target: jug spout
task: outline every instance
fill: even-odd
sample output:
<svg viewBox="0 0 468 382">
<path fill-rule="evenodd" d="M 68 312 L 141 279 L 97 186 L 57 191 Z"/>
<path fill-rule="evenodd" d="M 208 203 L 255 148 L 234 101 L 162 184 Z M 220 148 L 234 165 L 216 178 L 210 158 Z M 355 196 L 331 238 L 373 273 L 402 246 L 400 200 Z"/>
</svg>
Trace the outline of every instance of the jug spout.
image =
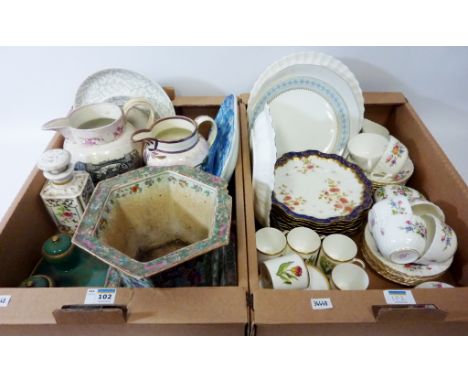
<svg viewBox="0 0 468 382">
<path fill-rule="evenodd" d="M 60 132 L 64 137 L 65 138 L 70 138 L 70 134 L 69 130 L 70 126 L 70 122 L 68 118 L 60 118 L 49 121 L 42 126 L 42 130 L 54 130 Z"/>
</svg>

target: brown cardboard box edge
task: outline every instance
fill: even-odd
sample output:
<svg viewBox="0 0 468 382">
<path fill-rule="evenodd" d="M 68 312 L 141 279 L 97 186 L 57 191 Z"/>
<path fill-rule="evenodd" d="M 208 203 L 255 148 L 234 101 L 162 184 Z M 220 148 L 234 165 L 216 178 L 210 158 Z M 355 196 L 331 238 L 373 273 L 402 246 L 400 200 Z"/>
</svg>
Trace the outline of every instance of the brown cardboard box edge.
<svg viewBox="0 0 468 382">
<path fill-rule="evenodd" d="M 249 262 L 249 285 L 253 300 L 252 324 L 258 334 L 318 334 L 321 329 L 328 334 L 342 333 L 348 331 L 358 333 L 388 333 L 392 332 L 402 334 L 405 330 L 397 330 L 395 325 L 401 321 L 406 322 L 416 316 L 418 321 L 431 321 L 434 317 L 443 322 L 437 327 L 440 332 L 450 331 L 446 323 L 450 323 L 459 330 L 463 329 L 464 333 L 468 332 L 468 287 L 439 290 L 431 290 L 417 289 L 412 291 L 418 304 L 434 304 L 438 309 L 436 314 L 431 310 L 420 310 L 416 313 L 401 309 L 389 307 L 384 314 L 385 325 L 378 323 L 371 307 L 386 303 L 381 290 L 355 291 L 351 292 L 331 291 L 276 291 L 258 288 L 255 240 L 255 223 L 253 207 L 253 194 L 251 176 L 250 151 L 248 147 L 248 125 L 246 107 L 249 95 L 244 93 L 240 98 L 244 107 L 241 110 L 241 138 L 243 142 L 243 162 L 246 212 L 247 243 Z M 402 118 L 402 113 L 413 124 L 417 124 L 419 129 L 424 135 L 424 140 L 429 143 L 431 152 L 435 152 L 439 161 L 449 175 L 452 183 L 456 184 L 458 193 L 464 193 L 465 184 L 437 143 L 401 93 L 364 93 L 366 105 L 373 105 L 377 111 L 387 107 L 402 107 L 401 112 L 389 113 L 387 122 L 392 123 L 391 119 Z M 315 311 L 311 309 L 311 297 L 331 297 L 334 309 L 329 310 Z M 462 204 L 460 210 L 465 225 L 468 218 L 468 206 Z M 465 232 L 463 224 L 457 227 L 457 222 L 452 219 L 448 222 L 459 232 Z M 430 197 L 436 193 L 429 190 L 423 190 Z M 423 325 L 421 331 L 433 329 Z M 366 328 L 363 332 L 358 328 Z"/>
<path fill-rule="evenodd" d="M 124 332 L 130 335 L 133 327 L 138 332 L 146 332 L 164 334 L 164 327 L 170 328 L 176 324 L 181 333 L 190 334 L 192 328 L 195 334 L 208 334 L 220 331 L 222 327 L 229 333 L 244 334 L 245 327 L 249 321 L 249 313 L 246 303 L 248 284 L 244 206 L 243 173 L 241 155 L 239 155 L 234 175 L 236 184 L 235 194 L 236 200 L 237 245 L 238 249 L 238 286 L 228 287 L 168 288 L 135 289 L 117 288 L 116 303 L 127 306 L 128 314 Z M 43 330 L 55 333 L 67 333 L 71 330 L 78 334 L 88 334 L 89 325 L 79 325 L 72 329 L 72 323 L 79 324 L 83 318 L 76 315 L 68 320 L 66 328 L 56 324 L 53 313 L 62 317 L 64 313 L 60 312 L 62 305 L 82 304 L 87 288 L 52 288 L 48 289 L 8 288 L 0 288 L 0 295 L 11 295 L 11 300 L 7 308 L 0 308 L 0 333 L 15 333 L 20 327 L 25 332 L 41 334 Z M 33 195 L 42 185 L 43 179 L 38 170 L 33 170 L 0 223 L 0 254 L 9 249 L 14 248 L 14 242 L 17 235 L 24 233 L 23 229 L 27 224 L 25 206 L 38 208 L 40 201 L 38 195 Z M 225 97 L 211 97 L 176 97 L 173 102 L 176 107 L 218 107 Z M 34 232 L 28 232 L 31 237 L 36 233 L 40 236 L 35 242 L 41 242 L 44 238 L 44 232 L 51 227 L 36 231 L 41 226 L 32 215 L 35 227 Z M 57 147 L 61 142 L 61 137 L 55 136 L 48 147 Z M 98 314 L 93 318 L 99 321 L 104 317 Z M 117 331 L 115 324 L 115 334 L 119 334 L 121 328 Z M 105 331 L 114 333 L 112 328 Z M 109 322 L 116 320 L 114 316 Z"/>
</svg>

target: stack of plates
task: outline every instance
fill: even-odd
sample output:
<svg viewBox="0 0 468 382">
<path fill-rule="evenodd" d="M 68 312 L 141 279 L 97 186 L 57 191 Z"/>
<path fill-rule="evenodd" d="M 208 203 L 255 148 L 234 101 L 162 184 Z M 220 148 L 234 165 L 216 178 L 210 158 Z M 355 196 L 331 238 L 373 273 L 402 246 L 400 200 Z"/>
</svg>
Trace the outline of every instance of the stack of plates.
<svg viewBox="0 0 468 382">
<path fill-rule="evenodd" d="M 309 150 L 301 152 L 292 152 L 284 154 L 275 164 L 275 184 L 272 199 L 272 206 L 270 214 L 271 225 L 283 230 L 289 230 L 298 226 L 302 226 L 310 228 L 321 234 L 326 235 L 336 233 L 351 235 L 358 233 L 367 217 L 367 212 L 372 204 L 372 188 L 370 182 L 359 167 L 346 161 L 340 156 L 333 154 L 327 154 L 314 150 Z"/>
<path fill-rule="evenodd" d="M 413 286 L 428 281 L 437 279 L 443 275 L 449 268 L 454 258 L 452 258 L 442 263 L 432 263 L 428 265 L 412 264 L 396 264 L 386 259 L 379 251 L 376 243 L 371 233 L 369 226 L 366 225 L 363 237 L 362 254 L 368 265 L 376 272 L 385 278 L 396 283 L 408 286 Z"/>
<path fill-rule="evenodd" d="M 312 52 L 304 52 L 290 55 L 273 63 L 259 76 L 250 93 L 247 112 L 251 131 L 251 148 L 254 159 L 253 170 L 253 184 L 255 199 L 255 215 L 258 222 L 263 225 L 270 225 L 269 217 L 271 205 L 271 194 L 273 190 L 273 173 L 275 160 L 286 153 L 313 149 L 325 153 L 344 155 L 346 151 L 348 140 L 361 130 L 364 111 L 364 102 L 361 89 L 354 75 L 342 62 L 328 55 Z"/>
</svg>

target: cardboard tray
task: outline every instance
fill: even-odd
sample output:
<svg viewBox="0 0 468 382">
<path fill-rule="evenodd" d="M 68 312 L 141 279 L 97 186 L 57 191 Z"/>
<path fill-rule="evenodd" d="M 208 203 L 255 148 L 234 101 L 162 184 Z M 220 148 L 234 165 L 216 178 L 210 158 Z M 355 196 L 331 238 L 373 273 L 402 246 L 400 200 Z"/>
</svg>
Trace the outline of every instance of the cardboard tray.
<svg viewBox="0 0 468 382">
<path fill-rule="evenodd" d="M 0 334 L 25 335 L 92 335 L 244 335 L 249 321 L 249 312 L 246 302 L 248 282 L 244 206 L 244 195 L 242 162 L 240 154 L 233 179 L 235 190 L 233 209 L 237 230 L 237 245 L 238 285 L 229 287 L 155 288 L 147 289 L 136 289 L 118 288 L 114 307 L 91 307 L 82 305 L 88 288 L 14 288 L 27 277 L 40 257 L 40 249 L 43 242 L 56 231 L 39 196 L 44 180 L 41 172 L 34 169 L 0 224 L 0 295 L 12 295 L 7 308 L 0 308 Z M 166 89 L 173 102 L 177 113 L 191 117 L 205 114 L 215 116 L 224 97 L 174 97 L 174 90 Z M 57 134 L 50 144 L 50 148 L 61 147 L 63 140 Z"/>
<path fill-rule="evenodd" d="M 367 267 L 370 279 L 370 289 L 366 291 L 282 291 L 259 288 L 255 235 L 256 228 L 254 217 L 251 167 L 246 106 L 249 95 L 241 95 L 241 133 L 244 174 L 247 239 L 249 270 L 250 305 L 252 310 L 250 334 L 265 335 L 291 335 L 296 334 L 335 335 L 406 334 L 410 335 L 423 334 L 468 334 L 468 256 L 468 193 L 467 186 L 422 122 L 406 98 L 401 93 L 365 93 L 365 117 L 384 125 L 407 146 L 415 166 L 415 172 L 408 184 L 424 193 L 429 199 L 440 206 L 446 214 L 447 222 L 456 231 L 458 238 L 458 248 L 453 265 L 443 280 L 456 285 L 454 289 L 412 289 L 417 304 L 433 304 L 429 306 L 423 305 L 398 307 L 385 304 L 383 289 L 405 289 L 403 287 L 383 279 Z M 311 310 L 311 298 L 330 297 L 334 308 L 327 310 Z"/>
</svg>

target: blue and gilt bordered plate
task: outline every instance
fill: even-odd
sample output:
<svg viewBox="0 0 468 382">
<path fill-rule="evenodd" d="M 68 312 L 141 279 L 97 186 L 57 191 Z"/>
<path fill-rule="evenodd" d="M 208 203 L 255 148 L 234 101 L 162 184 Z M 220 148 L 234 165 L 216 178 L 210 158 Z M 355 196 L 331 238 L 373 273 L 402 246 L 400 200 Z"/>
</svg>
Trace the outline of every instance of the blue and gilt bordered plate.
<svg viewBox="0 0 468 382">
<path fill-rule="evenodd" d="M 313 149 L 328 153 L 341 155 L 345 151 L 350 135 L 350 122 L 349 113 L 346 103 L 337 91 L 329 84 L 316 78 L 301 76 L 278 81 L 269 88 L 255 105 L 249 116 L 249 122 L 252 127 L 256 118 L 268 103 L 270 108 L 277 139 L 278 156 L 291 151 L 301 151 L 309 149 Z"/>
</svg>

